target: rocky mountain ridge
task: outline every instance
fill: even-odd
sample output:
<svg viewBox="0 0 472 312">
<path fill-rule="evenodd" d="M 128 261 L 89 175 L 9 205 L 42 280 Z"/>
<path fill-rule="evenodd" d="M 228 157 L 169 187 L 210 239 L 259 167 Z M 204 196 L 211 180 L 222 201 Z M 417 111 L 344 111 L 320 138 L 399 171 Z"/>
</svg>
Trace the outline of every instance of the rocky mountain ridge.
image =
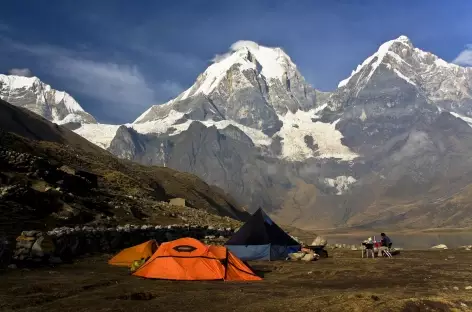
<svg viewBox="0 0 472 312">
<path fill-rule="evenodd" d="M 240 209 L 232 198 L 216 187 L 211 187 L 194 175 L 180 172 L 167 168 L 147 167 L 118 159 L 108 152 L 94 145 L 65 127 L 56 125 L 25 109 L 13 106 L 0 99 L 0 235 L 14 235 L 26 229 L 45 230 L 64 225 L 93 224 L 107 227 L 128 222 L 154 224 L 229 224 L 237 219 L 244 219 L 248 214 Z M 187 207 L 174 207 L 162 202 L 176 197 L 185 198 Z M 187 212 L 200 209 L 200 212 Z"/>
<path fill-rule="evenodd" d="M 279 48 L 267 48 L 252 42 L 237 42 L 228 53 L 216 58 L 213 64 L 197 78 L 196 83 L 169 103 L 152 107 L 131 124 L 117 125 L 83 124 L 75 132 L 120 157 L 149 165 L 161 165 L 196 174 L 210 184 L 217 185 L 251 209 L 263 206 L 279 221 L 305 227 L 371 226 L 378 223 L 412 227 L 429 225 L 450 226 L 455 222 L 466 226 L 472 218 L 467 212 L 468 203 L 462 199 L 460 207 L 452 205 L 453 218 L 443 211 L 437 200 L 457 196 L 457 190 L 468 190 L 471 154 L 472 69 L 449 64 L 432 54 L 416 48 L 407 37 L 401 36 L 384 44 L 331 93 L 322 93 L 308 85 L 289 56 Z"/>
<path fill-rule="evenodd" d="M 96 123 L 95 118 L 84 110 L 69 94 L 63 91 L 59 91 L 54 89 L 49 85 L 43 82 L 37 77 L 27 77 L 11 75 L 0 75 L 0 99 L 8 102 L 14 105 L 22 107 L 30 110 L 52 122 L 62 125 L 69 125 L 70 127 L 77 128 L 83 123 Z"/>
</svg>

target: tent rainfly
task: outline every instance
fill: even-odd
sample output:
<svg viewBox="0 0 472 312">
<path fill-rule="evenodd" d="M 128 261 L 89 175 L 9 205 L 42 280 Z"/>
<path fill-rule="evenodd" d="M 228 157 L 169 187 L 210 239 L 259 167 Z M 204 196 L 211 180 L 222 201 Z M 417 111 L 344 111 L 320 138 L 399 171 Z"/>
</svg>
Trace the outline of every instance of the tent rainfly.
<svg viewBox="0 0 472 312">
<path fill-rule="evenodd" d="M 222 246 L 208 246 L 197 240 L 192 238 L 182 238 L 161 244 L 157 251 L 138 269 L 132 274 L 135 276 L 154 279 L 179 280 L 213 280 L 236 281 L 251 281 L 262 280 L 252 270 L 226 248 Z"/>
<path fill-rule="evenodd" d="M 239 258 L 244 261 L 255 260 L 281 260 L 286 258 L 289 254 L 300 250 L 302 246 L 268 217 L 260 207 L 250 218 L 225 244 L 228 249 Z"/>
<path fill-rule="evenodd" d="M 125 266 L 130 267 L 134 260 L 139 260 L 143 258 L 145 259 L 153 255 L 153 253 L 157 250 L 158 246 L 157 242 L 154 240 L 151 240 L 135 246 L 124 249 L 108 261 L 109 264 L 119 266 Z"/>
</svg>

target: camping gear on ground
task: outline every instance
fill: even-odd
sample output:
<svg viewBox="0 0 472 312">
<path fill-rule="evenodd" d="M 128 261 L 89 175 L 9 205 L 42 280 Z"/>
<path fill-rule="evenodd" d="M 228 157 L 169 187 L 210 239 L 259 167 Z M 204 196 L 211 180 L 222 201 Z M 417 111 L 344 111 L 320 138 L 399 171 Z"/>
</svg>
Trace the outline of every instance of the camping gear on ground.
<svg viewBox="0 0 472 312">
<path fill-rule="evenodd" d="M 304 257 L 306 253 L 301 251 L 293 253 L 291 253 L 288 255 L 287 260 L 300 260 Z"/>
<path fill-rule="evenodd" d="M 328 258 L 328 251 L 326 250 L 324 245 L 319 245 L 317 246 L 308 246 L 308 248 L 318 255 L 323 258 Z"/>
<path fill-rule="evenodd" d="M 181 238 L 179 239 L 161 244 L 155 253 L 138 269 L 133 274 L 133 276 L 156 279 L 179 280 L 216 280 L 235 281 L 239 280 L 250 281 L 263 280 L 224 246 L 208 246 L 197 240 L 192 238 Z"/>
<path fill-rule="evenodd" d="M 317 236 L 313 241 L 310 246 L 308 246 L 309 249 L 313 251 L 318 255 L 321 257 L 326 258 L 328 258 L 328 253 L 326 249 L 325 251 L 325 246 L 327 245 L 327 241 L 324 237 L 320 236 Z"/>
<path fill-rule="evenodd" d="M 154 254 L 158 247 L 158 243 L 154 240 L 151 240 L 135 246 L 124 249 L 108 261 L 109 264 L 119 266 L 125 266 L 130 267 L 133 263 L 134 260 L 138 260 L 143 258 L 146 259 Z"/>
<path fill-rule="evenodd" d="M 286 260 L 290 260 L 299 261 L 297 260 L 306 261 L 314 261 L 319 259 L 320 257 L 319 255 L 315 253 L 311 250 L 307 249 L 302 249 L 301 251 L 293 253 L 288 254 L 288 256 Z"/>
<path fill-rule="evenodd" d="M 282 260 L 287 258 L 288 254 L 296 252 L 301 249 L 301 245 L 282 229 L 266 215 L 260 207 L 241 228 L 229 239 L 225 245 L 231 252 L 243 261 L 256 260 Z"/>
</svg>

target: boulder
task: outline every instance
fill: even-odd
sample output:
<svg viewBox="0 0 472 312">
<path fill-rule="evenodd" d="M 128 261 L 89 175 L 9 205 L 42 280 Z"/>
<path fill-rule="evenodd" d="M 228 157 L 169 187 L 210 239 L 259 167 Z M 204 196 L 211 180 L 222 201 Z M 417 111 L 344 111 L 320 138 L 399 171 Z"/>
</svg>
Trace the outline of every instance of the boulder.
<svg viewBox="0 0 472 312">
<path fill-rule="evenodd" d="M 291 253 L 288 255 L 291 260 L 300 260 L 304 257 L 306 253 L 302 252 L 294 252 L 296 253 Z"/>
<path fill-rule="evenodd" d="M 31 251 L 31 255 L 33 258 L 36 257 L 43 257 L 52 255 L 54 251 L 54 244 L 52 238 L 48 236 L 40 236 L 34 243 L 32 246 Z"/>
<path fill-rule="evenodd" d="M 431 247 L 431 249 L 448 249 L 448 247 L 444 244 L 441 244 Z"/>
<path fill-rule="evenodd" d="M 312 246 L 325 246 L 327 245 L 327 241 L 324 237 L 320 236 L 317 236 L 313 241 L 311 245 Z"/>
<path fill-rule="evenodd" d="M 313 253 L 307 253 L 299 260 L 306 261 L 313 261 L 317 259 L 316 257 L 317 255 Z"/>
</svg>

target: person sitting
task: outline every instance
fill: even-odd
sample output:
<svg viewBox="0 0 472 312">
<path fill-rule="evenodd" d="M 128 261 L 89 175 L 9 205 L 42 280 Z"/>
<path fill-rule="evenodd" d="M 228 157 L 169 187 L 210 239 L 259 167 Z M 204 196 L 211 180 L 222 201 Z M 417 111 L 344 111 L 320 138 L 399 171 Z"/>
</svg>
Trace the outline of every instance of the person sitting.
<svg viewBox="0 0 472 312">
<path fill-rule="evenodd" d="M 382 237 L 381 241 L 381 245 L 378 249 L 378 256 L 380 257 L 382 256 L 384 252 L 389 251 L 392 245 L 392 243 L 390 239 L 385 233 L 381 233 L 381 237 Z"/>
<path fill-rule="evenodd" d="M 388 247 L 390 249 L 392 246 L 392 242 L 390 238 L 384 233 L 381 233 L 381 237 L 382 237 L 381 241 L 381 245 L 385 247 Z"/>
</svg>

